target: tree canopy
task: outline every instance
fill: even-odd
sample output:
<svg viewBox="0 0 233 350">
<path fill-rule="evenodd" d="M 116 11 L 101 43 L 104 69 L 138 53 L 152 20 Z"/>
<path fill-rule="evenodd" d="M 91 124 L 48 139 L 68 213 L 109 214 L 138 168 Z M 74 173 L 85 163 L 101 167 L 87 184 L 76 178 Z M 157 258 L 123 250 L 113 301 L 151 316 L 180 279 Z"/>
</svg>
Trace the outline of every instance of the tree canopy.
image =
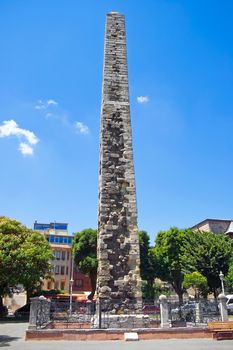
<svg viewBox="0 0 233 350">
<path fill-rule="evenodd" d="M 227 288 L 231 294 L 233 291 L 233 260 L 231 260 L 229 267 L 228 273 L 227 274 L 225 278 L 225 281 Z"/>
<path fill-rule="evenodd" d="M 92 288 L 92 292 L 87 298 L 92 299 L 95 293 L 96 288 L 97 268 L 97 231 L 90 228 L 89 229 L 85 229 L 79 232 L 75 233 L 73 243 L 73 248 L 72 248 L 74 256 L 74 260 L 80 271 L 84 273 L 89 275 Z"/>
<path fill-rule="evenodd" d="M 204 276 L 207 280 L 209 290 L 214 293 L 215 297 L 217 296 L 217 289 L 220 288 L 221 284 L 219 276 L 220 271 L 226 274 L 233 255 L 233 241 L 225 235 L 221 234 L 215 234 L 211 232 L 192 231 L 191 229 L 186 229 L 180 230 L 177 228 L 172 228 L 167 231 L 158 233 L 155 242 L 155 247 L 153 250 L 154 257 L 156 264 L 159 268 L 157 272 L 158 277 L 165 281 L 169 282 L 173 287 L 179 297 L 180 303 L 182 300 L 182 296 L 185 290 L 183 283 L 184 275 L 189 274 L 193 272 L 197 272 Z"/>
<path fill-rule="evenodd" d="M 147 281 L 149 286 L 153 286 L 155 275 L 155 266 L 153 258 L 154 258 L 153 254 L 152 249 L 150 246 L 150 238 L 146 231 L 140 231 L 138 232 L 139 236 L 140 257 L 140 271 L 142 280 Z"/>
<path fill-rule="evenodd" d="M 42 278 L 46 275 L 50 267 L 50 261 L 52 257 L 52 252 L 48 242 L 40 233 L 30 229 L 23 225 L 19 222 L 5 217 L 0 217 L 0 295 L 1 297 L 9 293 L 10 289 L 18 284 L 23 284 L 29 297 L 34 288 L 41 283 Z"/>
<path fill-rule="evenodd" d="M 215 297 L 217 296 L 217 289 L 221 287 L 221 284 L 219 276 L 221 270 L 225 275 L 228 271 L 230 261 L 232 257 L 233 251 L 233 242 L 230 238 L 225 235 L 221 234 L 215 234 L 211 232 L 207 232 L 195 231 L 196 232 L 189 231 L 185 238 L 182 250 L 182 260 L 181 258 L 184 273 L 191 273 L 189 272 L 197 271 L 207 278 L 207 280 L 210 291 L 214 293 Z"/>
<path fill-rule="evenodd" d="M 193 272 L 188 274 L 187 273 L 184 277 L 183 287 L 186 289 L 191 288 L 193 288 L 195 293 L 195 298 L 199 298 L 201 296 L 206 297 L 208 294 L 208 289 L 209 291 L 207 280 L 207 278 L 200 273 L 196 271 Z"/>
<path fill-rule="evenodd" d="M 181 260 L 182 253 L 182 249 L 184 242 L 185 235 L 187 234 L 188 230 L 180 230 L 174 226 L 167 231 L 160 231 L 157 236 L 155 240 L 155 247 L 153 250 L 155 264 L 159 267 L 157 270 L 157 275 L 161 280 L 169 282 L 173 287 L 179 298 L 180 303 L 182 302 L 182 298 L 184 290 L 183 285 L 183 279 L 184 275 L 182 269 L 182 258 Z"/>
</svg>

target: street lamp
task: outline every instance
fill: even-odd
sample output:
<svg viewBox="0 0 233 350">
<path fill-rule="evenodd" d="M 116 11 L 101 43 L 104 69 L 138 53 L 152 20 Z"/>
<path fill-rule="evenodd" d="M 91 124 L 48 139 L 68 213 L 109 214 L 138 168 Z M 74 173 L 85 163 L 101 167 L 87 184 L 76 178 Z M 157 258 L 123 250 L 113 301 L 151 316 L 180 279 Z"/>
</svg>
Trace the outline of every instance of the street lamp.
<svg viewBox="0 0 233 350">
<path fill-rule="evenodd" d="M 73 256 L 71 254 L 71 277 L 69 282 L 70 284 L 70 298 L 69 313 L 71 318 L 72 314 L 72 300 L 73 284 L 74 283 L 73 276 L 73 268 L 74 264 L 73 260 Z"/>
<path fill-rule="evenodd" d="M 225 295 L 224 284 L 223 279 L 224 281 L 224 273 L 223 275 L 222 271 L 220 271 L 219 276 L 221 282 L 222 294 Z"/>
</svg>

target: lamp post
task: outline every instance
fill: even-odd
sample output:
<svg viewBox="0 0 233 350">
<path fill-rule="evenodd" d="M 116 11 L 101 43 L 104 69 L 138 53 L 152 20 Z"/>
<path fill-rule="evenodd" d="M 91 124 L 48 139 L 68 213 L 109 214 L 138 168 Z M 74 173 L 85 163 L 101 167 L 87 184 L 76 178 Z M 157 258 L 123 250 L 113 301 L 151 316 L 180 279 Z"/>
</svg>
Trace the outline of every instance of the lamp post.
<svg viewBox="0 0 233 350">
<path fill-rule="evenodd" d="M 70 299 L 69 312 L 71 318 L 72 315 L 72 300 L 73 284 L 74 283 L 73 276 L 73 257 L 71 254 L 71 277 L 69 283 L 70 281 Z"/>
<path fill-rule="evenodd" d="M 224 281 L 224 273 L 223 275 L 222 271 L 220 271 L 219 276 L 221 282 L 222 294 L 225 295 L 224 284 L 223 279 Z"/>
</svg>

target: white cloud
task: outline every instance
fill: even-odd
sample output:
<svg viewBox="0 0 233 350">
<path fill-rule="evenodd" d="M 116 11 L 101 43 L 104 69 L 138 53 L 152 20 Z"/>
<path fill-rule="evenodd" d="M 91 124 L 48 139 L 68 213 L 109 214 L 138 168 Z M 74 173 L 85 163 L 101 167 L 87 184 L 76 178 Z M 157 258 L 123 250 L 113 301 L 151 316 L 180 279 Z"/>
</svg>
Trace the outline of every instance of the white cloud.
<svg viewBox="0 0 233 350">
<path fill-rule="evenodd" d="M 76 122 L 75 125 L 76 129 L 82 134 L 87 134 L 89 133 L 89 129 L 88 126 L 87 126 L 81 122 Z"/>
<path fill-rule="evenodd" d="M 8 137 L 11 136 L 15 136 L 19 138 L 23 138 L 26 140 L 26 144 L 25 142 L 21 142 L 19 146 L 19 149 L 22 154 L 33 154 L 33 149 L 31 146 L 36 144 L 40 141 L 39 140 L 33 132 L 25 129 L 19 128 L 17 124 L 14 120 L 10 120 L 6 121 L 3 121 L 3 123 L 0 127 L 0 138 Z"/>
<path fill-rule="evenodd" d="M 138 96 L 137 98 L 137 102 L 141 104 L 146 103 L 150 102 L 149 101 L 149 97 L 147 96 Z"/>
<path fill-rule="evenodd" d="M 20 143 L 18 150 L 24 155 L 33 155 L 34 151 L 32 147 L 26 143 Z"/>
<path fill-rule="evenodd" d="M 55 100 L 51 99 L 50 99 L 48 100 L 47 101 L 47 105 L 58 105 L 58 104 Z"/>
<path fill-rule="evenodd" d="M 41 110 L 45 110 L 46 109 L 50 106 L 56 106 L 58 105 L 58 101 L 57 103 L 54 99 L 49 99 L 45 101 L 41 100 L 38 100 L 37 105 L 36 103 L 35 109 Z"/>
<path fill-rule="evenodd" d="M 46 105 L 43 101 L 42 103 L 42 100 L 38 100 L 37 105 L 36 104 L 35 109 L 41 110 L 42 109 L 46 109 Z"/>
<path fill-rule="evenodd" d="M 17 124 L 14 120 L 10 120 L 8 121 L 3 121 L 3 125 L 0 125 L 0 137 L 5 137 L 14 135 L 15 136 L 22 137 L 22 136 L 26 138 L 27 142 L 33 145 L 37 143 L 38 143 L 39 140 L 38 139 L 33 132 L 30 131 L 25 129 L 19 128 Z"/>
</svg>

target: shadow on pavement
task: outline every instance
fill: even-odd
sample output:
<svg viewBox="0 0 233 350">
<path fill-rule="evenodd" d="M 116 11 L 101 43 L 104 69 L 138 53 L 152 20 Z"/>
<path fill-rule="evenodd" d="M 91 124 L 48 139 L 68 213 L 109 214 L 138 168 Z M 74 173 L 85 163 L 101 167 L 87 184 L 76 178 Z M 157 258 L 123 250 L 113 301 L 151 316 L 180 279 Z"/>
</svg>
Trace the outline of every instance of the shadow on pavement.
<svg viewBox="0 0 233 350">
<path fill-rule="evenodd" d="M 10 344 L 9 343 L 16 340 L 20 339 L 20 337 L 13 337 L 5 335 L 0 335 L 0 347 L 10 346 Z"/>
</svg>

